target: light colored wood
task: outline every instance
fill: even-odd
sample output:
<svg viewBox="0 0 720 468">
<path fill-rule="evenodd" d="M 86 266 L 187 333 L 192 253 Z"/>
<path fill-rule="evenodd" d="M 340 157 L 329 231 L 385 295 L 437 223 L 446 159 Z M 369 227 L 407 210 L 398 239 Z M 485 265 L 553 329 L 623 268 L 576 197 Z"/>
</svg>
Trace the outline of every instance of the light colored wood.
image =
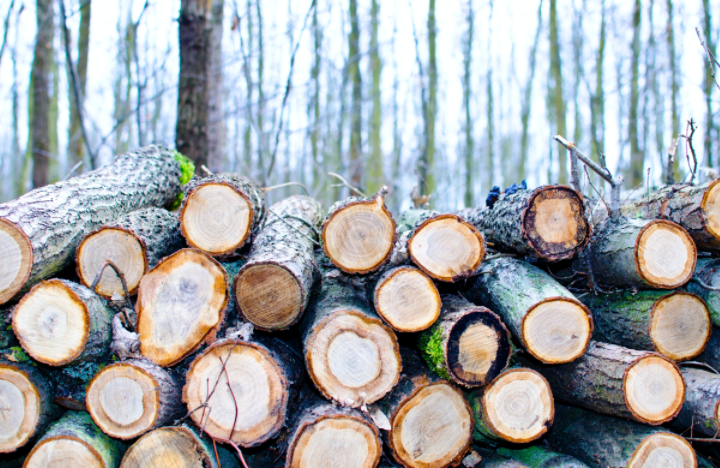
<svg viewBox="0 0 720 468">
<path fill-rule="evenodd" d="M 530 353 L 541 361 L 554 364 L 571 362 L 583 354 L 591 337 L 593 325 L 586 309 L 575 300 L 567 298 L 550 298 L 532 307 L 523 319 L 522 324 L 522 339 Z"/>
<path fill-rule="evenodd" d="M 105 261 L 109 260 L 122 271 L 129 291 L 135 291 L 146 268 L 144 250 L 138 239 L 131 234 L 121 229 L 103 229 L 88 237 L 79 247 L 77 257 L 81 276 L 90 280 L 89 285 L 93 282 Z M 97 285 L 97 293 L 108 297 L 115 295 L 123 290 L 121 282 L 114 270 L 108 267 L 104 271 Z"/>
<path fill-rule="evenodd" d="M 623 385 L 625 397 L 628 407 L 633 414 L 640 419 L 652 422 L 668 420 L 680 410 L 685 398 L 685 386 L 680 371 L 673 363 L 658 355 L 652 355 L 637 360 L 628 370 L 625 376 Z"/>
<path fill-rule="evenodd" d="M 686 283 L 692 276 L 694 270 L 697 252 L 694 242 L 687 232 L 676 224 L 666 221 L 658 220 L 646 226 L 638 237 L 636 249 L 636 256 L 639 273 L 648 283 L 670 289 L 679 287 Z"/>
<path fill-rule="evenodd" d="M 190 244 L 210 254 L 221 254 L 231 252 L 245 241 L 252 226 L 253 214 L 250 205 L 244 196 L 228 184 L 208 183 L 190 193 L 183 209 L 181 221 L 184 233 Z"/>
<path fill-rule="evenodd" d="M 468 374 L 476 376 L 482 376 L 486 374 L 493 363 L 499 349 L 499 345 L 496 330 L 482 323 L 476 323 L 469 326 L 465 332 L 460 336 L 459 345 L 458 361 L 462 369 L 462 374 Z"/>
<path fill-rule="evenodd" d="M 709 188 L 705 193 L 701 202 L 701 206 L 705 219 L 706 226 L 709 232 L 717 238 L 720 238 L 720 184 L 717 180 L 711 184 Z"/>
<path fill-rule="evenodd" d="M 258 264 L 245 269 L 236 281 L 235 290 L 238 304 L 244 315 L 251 323 L 265 329 L 276 329 L 286 327 L 297 320 L 297 316 L 303 311 L 303 296 L 301 287 L 294 275 L 286 269 L 280 266 L 271 264 Z"/>
<path fill-rule="evenodd" d="M 704 301 L 695 295 L 682 292 L 667 296 L 657 302 L 653 311 L 650 326 L 650 336 L 656 346 L 658 352 L 674 360 L 683 360 L 692 358 L 701 353 L 709 339 L 712 328 L 712 324 L 709 313 Z"/>
<path fill-rule="evenodd" d="M 25 444 L 31 436 L 35 433 L 39 418 L 40 402 L 38 390 L 28 377 L 23 372 L 8 366 L 0 366 L 0 453 L 6 453 L 11 452 Z"/>
<path fill-rule="evenodd" d="M 432 280 L 421 271 L 410 266 L 403 266 L 393 270 L 391 274 L 377 285 L 374 296 L 375 308 L 378 314 L 395 330 L 405 332 L 415 332 L 424 330 L 431 326 L 439 317 L 441 308 L 441 301 L 439 293 Z"/>
<path fill-rule="evenodd" d="M 29 277 L 33 262 L 33 255 L 31 243 L 23 232 L 13 224 L 0 218 L 0 265 L 3 265 L 0 269 L 0 304 L 6 302 L 19 290 Z"/>
<path fill-rule="evenodd" d="M 564 244 L 570 250 L 577 246 L 576 240 L 579 228 L 575 213 L 583 211 L 577 198 L 554 198 L 536 197 L 533 204 L 528 208 L 534 215 L 534 222 L 532 226 L 537 234 L 545 243 L 556 244 Z"/>
<path fill-rule="evenodd" d="M 646 437 L 638 446 L 627 465 L 628 468 L 655 468 L 659 467 L 668 468 L 693 468 L 697 467 L 697 457 L 694 450 L 689 443 L 680 436 L 666 432 L 660 432 Z"/>
<path fill-rule="evenodd" d="M 23 468 L 113 468 L 111 467 L 106 467 L 101 458 L 89 445 L 78 439 L 67 436 L 43 440 L 36 446 L 28 457 Z"/>
<path fill-rule="evenodd" d="M 388 432 L 389 441 L 395 455 L 401 459 L 405 466 L 415 468 L 428 468 L 446 465 L 466 451 L 471 438 L 473 423 L 472 413 L 461 392 L 446 383 L 440 382 L 422 388 L 402 404 L 392 419 L 391 424 L 392 429 Z"/>
<path fill-rule="evenodd" d="M 199 438 L 193 429 L 183 426 L 177 427 L 163 427 L 152 431 L 139 438 L 126 452 L 118 468 L 220 468 L 215 459 L 212 445 Z M 218 443 L 218 451 L 221 450 Z M 227 468 L 233 468 L 229 464 Z"/>
</svg>

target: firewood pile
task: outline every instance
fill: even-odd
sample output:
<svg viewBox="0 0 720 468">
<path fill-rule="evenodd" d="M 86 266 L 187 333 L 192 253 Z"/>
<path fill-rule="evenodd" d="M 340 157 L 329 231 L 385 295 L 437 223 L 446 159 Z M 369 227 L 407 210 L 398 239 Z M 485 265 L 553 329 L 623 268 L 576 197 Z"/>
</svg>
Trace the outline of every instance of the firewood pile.
<svg viewBox="0 0 720 468">
<path fill-rule="evenodd" d="M 134 468 L 139 467 L 310 467 L 356 468 L 387 467 L 709 467 L 716 460 L 720 427 L 720 332 L 720 265 L 720 182 L 669 185 L 622 205 L 584 198 L 574 187 L 554 185 L 497 192 L 485 206 L 444 213 L 418 208 L 391 214 L 385 204 L 386 189 L 370 197 L 350 197 L 326 209 L 309 196 L 295 195 L 269 206 L 263 188 L 237 173 L 193 177 L 194 165 L 176 151 L 150 145 L 119 157 L 107 167 L 30 192 L 0 208 L 0 467 Z"/>
</svg>

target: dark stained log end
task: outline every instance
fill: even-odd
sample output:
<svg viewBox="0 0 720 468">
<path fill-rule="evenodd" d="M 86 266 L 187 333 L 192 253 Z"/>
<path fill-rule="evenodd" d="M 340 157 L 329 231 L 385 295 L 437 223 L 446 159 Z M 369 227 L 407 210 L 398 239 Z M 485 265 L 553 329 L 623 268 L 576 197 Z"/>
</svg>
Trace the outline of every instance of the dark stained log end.
<svg viewBox="0 0 720 468">
<path fill-rule="evenodd" d="M 676 417 L 682 408 L 685 399 L 686 387 L 680 370 L 673 362 L 663 356 L 655 354 L 650 354 L 639 359 L 628 368 L 623 378 L 623 387 L 625 402 L 632 415 L 639 421 L 653 425 L 658 425 L 669 421 Z"/>
<path fill-rule="evenodd" d="M 704 217 L 707 230 L 716 238 L 720 241 L 720 178 L 710 184 L 703 196 L 701 204 L 702 213 Z"/>
<path fill-rule="evenodd" d="M 7 302 L 17 294 L 25 284 L 29 277 L 33 266 L 33 254 L 32 245 L 26 234 L 16 225 L 4 219 L 0 219 L 0 264 L 2 264 L 2 268 L 0 268 L 0 304 Z"/>
<path fill-rule="evenodd" d="M 240 271 L 235 280 L 234 290 L 237 298 L 237 308 L 247 320 L 257 327 L 264 330 L 277 330 L 286 328 L 298 321 L 303 311 L 304 301 L 303 290 L 296 277 L 288 270 L 282 266 L 266 263 L 253 265 Z"/>
<path fill-rule="evenodd" d="M 411 266 L 401 266 L 392 269 L 383 276 L 375 287 L 373 295 L 375 310 L 394 330 L 402 332 L 416 332 L 424 330 L 431 326 L 439 317 L 442 303 L 438 290 L 432 280 L 421 271 Z"/>
<path fill-rule="evenodd" d="M 699 297 L 690 293 L 679 291 L 663 297 L 654 304 L 651 313 L 651 318 L 649 334 L 658 352 L 676 361 L 692 359 L 702 353 L 709 340 L 712 329 L 712 322 L 705 302 Z"/>
<path fill-rule="evenodd" d="M 655 220 L 643 227 L 637 238 L 635 249 L 635 262 L 639 276 L 652 287 L 662 289 L 676 289 L 689 281 L 694 272 L 697 258 L 697 248 L 689 234 L 681 226 L 666 220 Z"/>
<path fill-rule="evenodd" d="M 546 299 L 534 305 L 522 319 L 522 338 L 527 350 L 537 359 L 547 364 L 558 364 L 571 362 L 584 354 L 590 341 L 593 329 L 593 324 L 590 312 L 587 307 L 575 299 L 564 297 L 555 297 Z"/>
<path fill-rule="evenodd" d="M 697 467 L 697 457 L 693 448 L 686 440 L 678 435 L 667 432 L 660 432 L 647 436 L 638 446 L 627 464 L 627 468 L 647 468 L 660 466 L 678 468 L 693 468 Z"/>
</svg>

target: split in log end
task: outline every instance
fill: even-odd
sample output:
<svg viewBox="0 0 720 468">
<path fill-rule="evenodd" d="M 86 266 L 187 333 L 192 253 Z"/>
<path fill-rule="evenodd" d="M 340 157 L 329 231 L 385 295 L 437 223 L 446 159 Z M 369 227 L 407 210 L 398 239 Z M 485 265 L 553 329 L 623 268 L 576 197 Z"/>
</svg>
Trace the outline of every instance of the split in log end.
<svg viewBox="0 0 720 468">
<path fill-rule="evenodd" d="M 662 298 L 655 303 L 651 313 L 650 336 L 658 352 L 676 361 L 687 360 L 695 357 L 701 353 L 709 340 L 712 329 L 712 322 L 706 305 L 703 300 L 693 294 L 682 292 L 676 292 Z"/>
<path fill-rule="evenodd" d="M 234 288 L 237 299 L 237 306 L 239 310 L 247 320 L 257 327 L 264 330 L 275 330 L 287 328 L 298 320 L 303 310 L 303 291 L 298 281 L 292 273 L 282 266 L 270 264 L 257 264 L 240 271 L 236 278 Z"/>
<path fill-rule="evenodd" d="M 29 277 L 33 266 L 33 253 L 32 246 L 29 239 L 21 229 L 12 223 L 0 218 L 0 265 L 3 265 L 0 269 L 0 305 L 11 299 L 22 289 Z"/>
<path fill-rule="evenodd" d="M 0 391 L 2 418 L 0 418 L 0 453 L 9 453 L 24 445 L 34 434 L 39 421 L 40 395 L 37 388 L 24 372 L 10 366 L 0 364 Z"/>
<path fill-rule="evenodd" d="M 687 283 L 693 275 L 697 257 L 697 249 L 695 243 L 687 232 L 677 224 L 664 220 L 655 220 L 645 226 L 638 237 L 635 249 L 635 260 L 638 272 L 644 281 L 653 287 L 661 289 L 675 289 Z"/>
<path fill-rule="evenodd" d="M 658 432 L 647 437 L 639 444 L 627 465 L 628 468 L 638 468 L 664 466 L 681 468 L 697 466 L 697 457 L 691 445 L 684 439 L 678 435 L 667 432 Z"/>
<path fill-rule="evenodd" d="M 686 388 L 680 371 L 675 364 L 666 358 L 655 354 L 639 358 L 626 372 L 623 384 L 626 403 L 629 409 L 638 420 L 647 424 L 658 425 L 673 419 L 680 411 L 685 400 L 685 392 Z"/>
<path fill-rule="evenodd" d="M 592 318 L 587 307 L 576 300 L 562 297 L 556 297 L 547 299 L 533 306 L 523 319 L 522 326 L 522 338 L 528 351 L 537 359 L 547 364 L 557 364 L 570 362 L 581 356 L 586 350 L 590 340 L 593 328 Z"/>
<path fill-rule="evenodd" d="M 703 196 L 701 207 L 705 220 L 706 226 L 709 232 L 718 239 L 720 239 L 720 178 L 710 184 Z"/>
<path fill-rule="evenodd" d="M 432 280 L 419 270 L 412 267 L 398 267 L 375 288 L 375 308 L 377 312 L 394 330 L 402 332 L 416 332 L 424 330 L 431 326 L 438 319 L 441 308 L 441 299 L 438 291 Z"/>
</svg>

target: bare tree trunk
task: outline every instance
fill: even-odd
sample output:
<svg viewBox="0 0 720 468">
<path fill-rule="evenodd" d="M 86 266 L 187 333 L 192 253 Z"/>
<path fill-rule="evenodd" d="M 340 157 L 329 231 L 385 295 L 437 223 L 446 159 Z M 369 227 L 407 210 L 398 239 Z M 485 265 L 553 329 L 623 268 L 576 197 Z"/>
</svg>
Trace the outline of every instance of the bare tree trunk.
<svg viewBox="0 0 720 468">
<path fill-rule="evenodd" d="M 628 132 L 630 144 L 630 175 L 629 179 L 630 187 L 634 187 L 643 183 L 643 171 L 644 155 L 639 145 L 638 126 L 639 86 L 639 67 L 640 49 L 641 15 L 642 11 L 641 0 L 635 0 L 634 5 L 632 25 L 633 25 L 633 35 L 631 57 L 631 85 L 629 109 L 629 128 Z"/>
<path fill-rule="evenodd" d="M 573 93 L 574 115 L 574 120 L 573 141 L 577 144 L 581 143 L 582 135 L 581 113 L 578 99 L 581 79 L 584 75 L 583 59 L 584 43 L 583 17 L 586 5 L 585 0 L 583 0 L 580 9 L 575 8 L 573 23 L 573 68 L 574 74 Z"/>
<path fill-rule="evenodd" d="M 226 97 L 224 86 L 223 64 L 222 55 L 223 51 L 222 47 L 224 12 L 224 0 L 213 0 L 212 7 L 210 42 L 210 58 L 208 82 L 209 87 L 208 92 L 208 125 L 207 129 L 208 135 L 208 164 L 211 171 L 217 172 L 226 168 L 227 160 L 225 153 L 226 129 L 224 117 L 224 101 Z"/>
<path fill-rule="evenodd" d="M 17 48 L 19 33 L 19 21 L 20 15 L 23 10 L 21 9 L 16 16 L 14 43 L 11 52 L 13 83 L 11 91 L 12 109 L 12 133 L 13 131 L 10 171 L 16 178 L 14 184 L 8 183 L 6 187 L 7 192 L 4 193 L 5 199 L 10 199 L 18 197 L 22 193 L 25 179 L 18 177 L 20 169 L 22 171 L 23 156 L 21 153 L 19 137 L 19 95 L 18 91 Z"/>
<path fill-rule="evenodd" d="M 599 43 L 598 50 L 596 54 L 595 69 L 596 76 L 594 93 L 591 97 L 591 130 L 592 138 L 591 155 L 598 155 L 604 151 L 604 90 L 603 85 L 604 81 L 603 74 L 604 53 L 606 41 L 606 36 L 605 5 L 603 0 L 602 7 Z"/>
<path fill-rule="evenodd" d="M 254 87 L 251 75 L 251 65 L 246 56 L 252 53 L 253 47 L 254 37 L 252 5 L 252 0 L 248 0 L 246 9 L 247 39 L 248 46 L 247 47 L 248 51 L 244 54 L 246 58 L 244 65 L 246 77 L 247 94 L 246 109 L 246 120 L 243 138 L 244 152 L 243 157 L 247 166 L 247 170 L 252 171 L 252 123 L 254 118 L 253 113 L 253 95 Z"/>
<path fill-rule="evenodd" d="M 463 42 L 463 65 L 464 69 L 463 80 L 463 105 L 465 113 L 465 126 L 464 130 L 465 136 L 464 154 L 465 166 L 465 184 L 464 203 L 465 207 L 474 207 L 474 184 L 473 180 L 474 170 L 473 166 L 474 152 L 473 120 L 471 113 L 471 98 L 472 46 L 474 34 L 474 15 L 473 0 L 468 0 L 467 9 L 467 30 Z"/>
<path fill-rule="evenodd" d="M 488 191 L 492 187 L 494 178 L 494 125 L 495 127 L 494 111 L 492 71 L 492 62 L 491 58 L 492 46 L 492 28 L 488 39 L 487 58 L 487 75 L 486 94 L 487 104 L 486 109 L 487 115 L 487 134 L 486 165 L 486 184 L 484 188 Z M 490 1 L 490 19 L 489 24 L 492 25 L 493 7 L 493 1 Z"/>
<path fill-rule="evenodd" d="M 554 113 L 556 129 L 557 134 L 564 135 L 567 133 L 566 128 L 566 104 L 564 99 L 563 90 L 562 65 L 560 54 L 560 46 L 558 34 L 557 5 L 557 0 L 550 0 L 549 34 L 550 36 L 550 80 L 549 89 L 552 105 L 552 112 Z M 566 151 L 559 147 L 558 162 L 559 166 L 558 181 L 561 184 L 567 184 L 567 158 Z"/>
<path fill-rule="evenodd" d="M 671 82 L 671 99 L 672 119 L 671 138 L 675 139 L 680 132 L 680 126 L 677 102 L 679 90 L 679 75 L 677 63 L 677 58 L 675 49 L 674 30 L 673 4 L 672 0 L 667 0 L 667 11 L 668 17 L 666 30 L 667 34 L 667 43 L 670 62 Z M 675 180 L 680 180 L 679 161 L 679 155 L 676 153 L 674 164 Z"/>
<path fill-rule="evenodd" d="M 29 131 L 29 146 L 28 151 L 32 156 L 33 166 L 32 187 L 37 188 L 48 184 L 49 178 L 50 130 L 49 126 L 50 102 L 50 80 L 52 72 L 51 62 L 54 49 L 53 45 L 54 37 L 54 12 L 52 0 L 37 0 L 36 9 L 37 32 L 31 76 Z"/>
<path fill-rule="evenodd" d="M 264 53 L 263 30 L 263 18 L 261 9 L 260 0 L 256 0 L 255 5 L 256 9 L 257 21 L 258 55 L 257 68 L 258 79 L 257 82 L 258 100 L 257 111 L 258 147 L 258 165 L 261 182 L 266 182 L 266 178 L 270 178 L 270 174 L 265 174 L 265 159 L 267 148 L 265 143 L 264 122 L 264 93 L 263 89 L 264 71 Z"/>
<path fill-rule="evenodd" d="M 68 164 L 71 169 L 74 166 L 85 159 L 85 148 L 82 134 L 80 117 L 78 112 L 78 108 L 82 109 L 86 90 L 86 84 L 89 50 L 89 45 L 92 2 L 88 2 L 82 6 L 80 12 L 81 16 L 77 52 L 77 76 L 79 96 L 80 101 L 74 106 L 70 105 L 70 126 L 68 134 Z M 69 94 L 74 93 L 74 83 L 69 79 Z M 76 170 L 76 173 L 84 172 L 84 168 L 80 167 Z M 73 64 L 67 64 L 69 68 Z"/>
<path fill-rule="evenodd" d="M 392 197 L 393 201 L 391 208 L 394 212 L 399 212 L 402 201 L 401 184 L 399 173 L 402 156 L 402 131 L 399 125 L 400 114 L 399 113 L 399 77 L 396 50 L 396 43 L 397 23 L 393 31 L 392 49 L 393 55 L 393 74 L 394 78 L 393 87 L 393 163 L 391 177 L 393 185 Z"/>
<path fill-rule="evenodd" d="M 705 128 L 704 145 L 704 153 L 706 160 L 706 164 L 710 167 L 714 167 L 713 154 L 712 136 L 715 131 L 714 118 L 712 108 L 712 97 L 714 86 L 714 80 L 712 74 L 712 68 L 704 63 L 703 65 L 705 73 L 703 86 L 705 97 L 707 113 Z M 703 0 L 703 9 L 704 13 L 703 20 L 703 28 L 706 45 L 712 54 L 715 55 L 715 45 L 713 41 L 713 32 L 709 0 Z"/>
<path fill-rule="evenodd" d="M 532 87 L 535 73 L 537 52 L 542 26 L 542 11 L 543 1 L 541 0 L 538 9 L 537 20 L 538 24 L 530 56 L 530 67 L 529 76 L 523 91 L 523 98 L 521 108 L 521 120 L 522 130 L 520 146 L 520 158 L 518 174 L 519 178 L 524 179 L 526 175 L 526 164 L 528 157 L 528 145 L 529 119 L 531 111 L 532 95 Z"/>
<path fill-rule="evenodd" d="M 313 10 L 313 18 L 312 22 L 314 55 L 312 68 L 311 72 L 313 91 L 311 115 L 309 118 L 312 122 L 310 134 L 311 146 L 313 165 L 313 186 L 316 190 L 320 188 L 319 183 L 322 178 L 322 170 L 320 159 L 319 145 L 320 129 L 320 82 L 321 56 L 320 52 L 322 45 L 322 30 L 318 22 L 318 10 L 317 6 Z M 323 157 L 323 165 L 327 164 Z"/>
<path fill-rule="evenodd" d="M 350 153 L 349 170 L 350 182 L 355 186 L 360 186 L 362 182 L 362 128 L 362 81 L 359 68 L 359 38 L 360 34 L 357 7 L 357 0 L 350 0 L 349 5 L 349 13 L 351 25 L 351 31 L 348 40 L 349 44 L 348 67 L 348 73 L 352 86 L 352 104 L 350 120 Z"/>
<path fill-rule="evenodd" d="M 366 188 L 369 193 L 374 193 L 380 189 L 384 183 L 383 157 L 381 144 L 382 107 L 380 86 L 382 65 L 379 52 L 378 34 L 379 22 L 379 4 L 378 0 L 372 0 L 371 9 L 370 65 L 372 78 L 372 100 L 373 104 L 372 111 L 369 140 L 370 144 L 370 152 L 368 162 L 367 179 Z"/>
</svg>

